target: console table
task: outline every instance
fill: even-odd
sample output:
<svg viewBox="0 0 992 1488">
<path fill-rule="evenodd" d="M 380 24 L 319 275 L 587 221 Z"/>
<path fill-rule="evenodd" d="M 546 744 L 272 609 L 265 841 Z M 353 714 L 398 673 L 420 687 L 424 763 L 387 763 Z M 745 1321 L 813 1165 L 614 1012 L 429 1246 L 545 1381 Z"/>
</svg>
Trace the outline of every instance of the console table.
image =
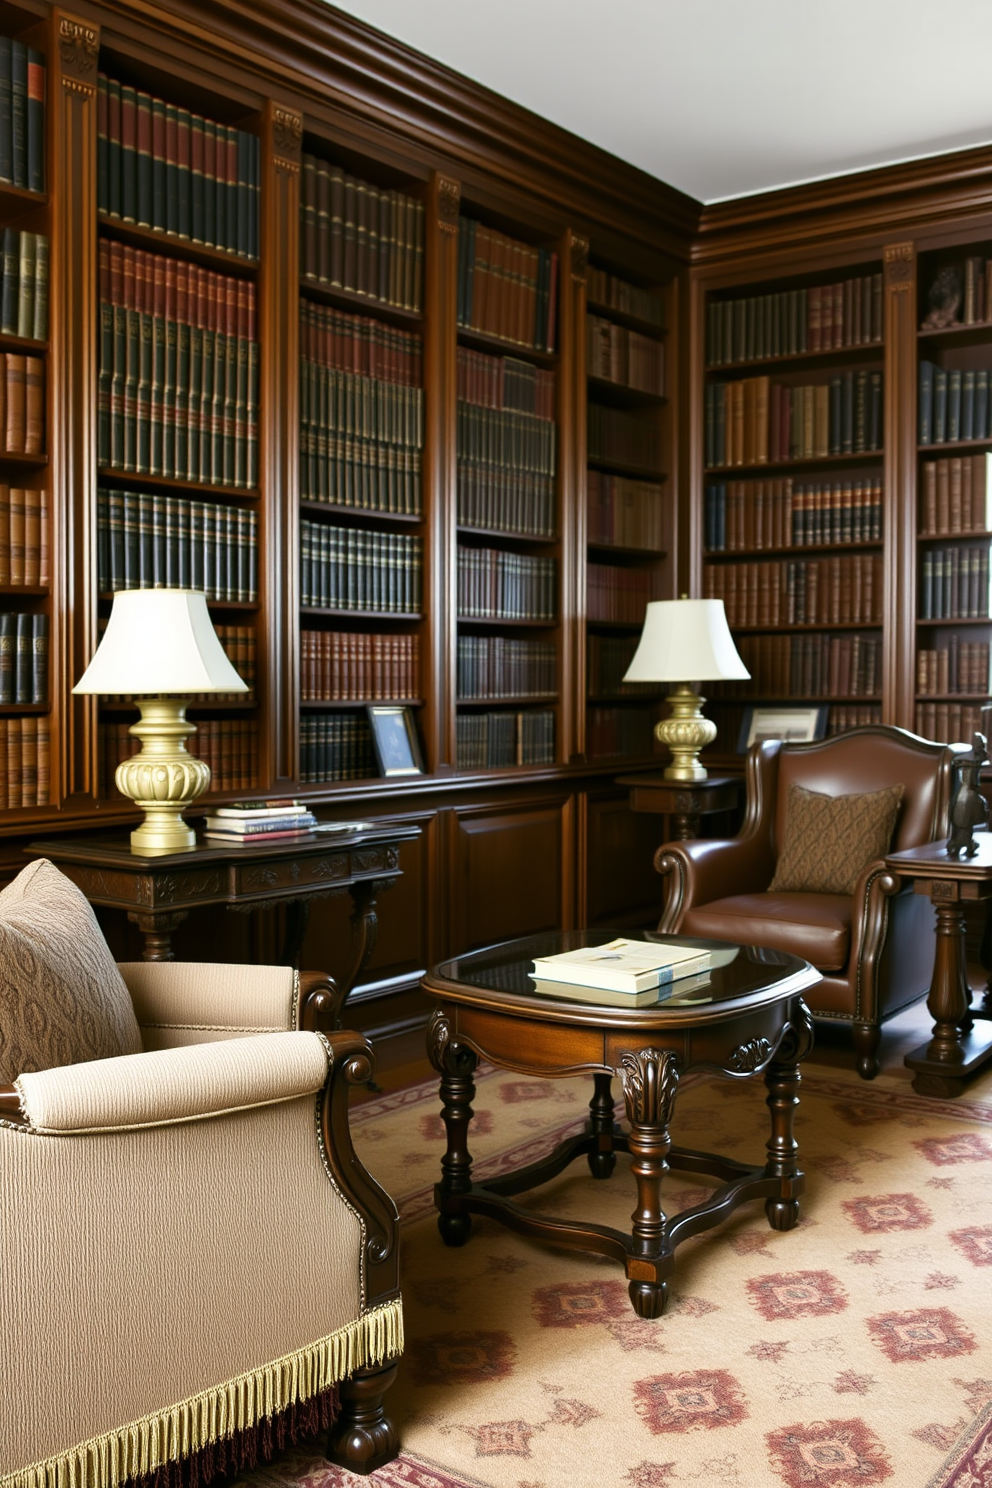
<svg viewBox="0 0 992 1488">
<path fill-rule="evenodd" d="M 341 834 L 318 833 L 292 841 L 223 844 L 201 843 L 189 851 L 148 858 L 131 854 L 128 833 L 34 841 L 26 850 L 31 857 L 47 857 L 96 905 L 124 910 L 144 934 L 143 960 L 172 960 L 171 933 L 193 909 L 221 905 L 238 913 L 286 905 L 288 913 L 282 961 L 297 966 L 312 899 L 349 892 L 353 903 L 351 955 L 347 972 L 338 984 L 343 998 L 347 996 L 374 948 L 377 930 L 376 896 L 400 876 L 399 855 L 401 843 L 419 836 L 420 827 L 386 821 Z"/>
</svg>

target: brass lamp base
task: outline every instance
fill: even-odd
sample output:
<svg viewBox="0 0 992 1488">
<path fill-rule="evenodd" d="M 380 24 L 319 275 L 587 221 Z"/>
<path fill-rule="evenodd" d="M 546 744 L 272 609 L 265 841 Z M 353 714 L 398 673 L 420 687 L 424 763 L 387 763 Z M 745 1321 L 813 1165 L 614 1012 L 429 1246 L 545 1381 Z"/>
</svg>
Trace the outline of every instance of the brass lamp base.
<svg viewBox="0 0 992 1488">
<path fill-rule="evenodd" d="M 655 737 L 668 746 L 674 759 L 664 772 L 664 778 L 680 781 L 700 781 L 707 779 L 707 770 L 698 760 L 698 752 L 714 740 L 717 732 L 716 725 L 702 715 L 701 708 L 706 699 L 695 694 L 687 683 L 680 683 L 667 700 L 671 709 L 671 716 L 655 725 Z"/>
<path fill-rule="evenodd" d="M 141 752 L 116 767 L 115 779 L 118 789 L 145 812 L 145 820 L 131 835 L 131 852 L 137 855 L 151 856 L 191 850 L 195 845 L 195 832 L 182 820 L 181 813 L 209 788 L 211 773 L 208 765 L 187 752 L 185 740 L 196 728 L 185 717 L 185 701 L 175 696 L 142 697 L 137 700 L 141 717 L 128 731 L 142 741 Z"/>
</svg>

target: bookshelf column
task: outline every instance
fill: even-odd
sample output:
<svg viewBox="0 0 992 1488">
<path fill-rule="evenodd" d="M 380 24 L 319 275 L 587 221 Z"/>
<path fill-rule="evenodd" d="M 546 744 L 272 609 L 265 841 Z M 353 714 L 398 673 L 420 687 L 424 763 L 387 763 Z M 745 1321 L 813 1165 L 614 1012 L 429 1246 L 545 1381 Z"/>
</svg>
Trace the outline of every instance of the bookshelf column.
<svg viewBox="0 0 992 1488">
<path fill-rule="evenodd" d="M 562 551 L 563 555 L 561 649 L 561 759 L 566 762 L 584 756 L 586 727 L 586 652 L 585 611 L 587 522 L 586 433 L 586 322 L 588 239 L 568 230 L 561 247 L 561 260 L 568 270 L 563 296 L 560 345 L 562 372 L 559 381 L 560 474 Z"/>
<path fill-rule="evenodd" d="M 269 100 L 263 116 L 262 159 L 260 318 L 261 363 L 260 392 L 261 407 L 260 452 L 265 550 L 260 600 L 267 619 L 264 640 L 260 629 L 262 696 L 272 699 L 260 741 L 260 781 L 289 782 L 298 777 L 299 743 L 299 349 L 300 179 L 303 125 L 301 114 Z"/>
<path fill-rule="evenodd" d="M 56 8 L 52 14 L 52 43 L 49 49 L 51 141 L 48 180 L 53 203 L 50 295 L 52 370 L 49 398 L 53 529 L 59 536 L 52 553 L 52 581 L 59 626 L 52 629 L 52 669 L 54 704 L 66 707 L 61 721 L 53 711 L 52 804 L 82 804 L 79 798 L 97 796 L 96 698 L 72 698 L 71 689 L 88 662 L 96 645 L 96 466 L 94 434 L 97 399 L 94 350 L 96 343 L 96 180 L 98 28 Z M 55 727 L 62 739 L 62 749 L 56 749 Z"/>
<path fill-rule="evenodd" d="M 883 719 L 912 730 L 915 726 L 916 630 L 916 510 L 917 426 L 916 315 L 917 296 L 915 244 L 901 243 L 884 246 L 885 343 L 884 526 L 886 538 L 884 614 L 898 619 L 884 627 Z"/>
<path fill-rule="evenodd" d="M 429 616 L 422 661 L 425 670 L 423 689 L 427 702 L 423 719 L 426 750 L 437 774 L 454 769 L 456 757 L 454 693 L 455 679 L 457 592 L 456 493 L 456 442 L 458 225 L 460 204 L 460 183 L 434 172 L 428 187 L 424 306 L 424 386 L 427 391 L 424 460 L 424 500 L 428 523 L 425 565 L 425 613 Z"/>
</svg>

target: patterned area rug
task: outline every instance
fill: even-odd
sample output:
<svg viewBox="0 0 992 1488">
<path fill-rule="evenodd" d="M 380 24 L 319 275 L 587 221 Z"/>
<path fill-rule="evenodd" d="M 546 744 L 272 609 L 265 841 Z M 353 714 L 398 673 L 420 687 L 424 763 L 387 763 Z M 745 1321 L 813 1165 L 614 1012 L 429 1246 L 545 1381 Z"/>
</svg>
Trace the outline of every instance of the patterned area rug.
<svg viewBox="0 0 992 1488">
<path fill-rule="evenodd" d="M 464 1249 L 445 1249 L 434 1224 L 431 1191 L 444 1141 L 433 1083 L 377 1099 L 354 1112 L 356 1143 L 372 1171 L 396 1197 L 405 1221 L 403 1263 L 407 1348 L 390 1402 L 404 1445 L 397 1462 L 362 1479 L 326 1464 L 316 1443 L 237 1480 L 238 1488 L 570 1488 L 863 1488 L 888 1481 L 895 1488 L 980 1488 L 992 1475 L 992 1076 L 955 1102 L 918 1099 L 904 1079 L 885 1076 L 870 1085 L 821 1067 L 805 1075 L 796 1129 L 808 1182 L 797 1229 L 779 1234 L 768 1227 L 760 1200 L 744 1206 L 721 1226 L 680 1245 L 666 1314 L 652 1323 L 634 1316 L 621 1268 L 606 1259 L 552 1250 L 479 1218 Z M 479 1077 L 471 1144 L 480 1177 L 531 1162 L 583 1119 L 592 1081 L 542 1081 L 490 1070 Z M 768 1130 L 763 1084 L 692 1077 L 679 1092 L 672 1130 L 676 1143 L 761 1162 Z M 582 1159 L 539 1193 L 539 1210 L 626 1228 L 635 1193 L 622 1156 L 611 1180 L 593 1182 Z M 666 1178 L 668 1212 L 698 1202 L 706 1184 L 673 1172 Z"/>
</svg>

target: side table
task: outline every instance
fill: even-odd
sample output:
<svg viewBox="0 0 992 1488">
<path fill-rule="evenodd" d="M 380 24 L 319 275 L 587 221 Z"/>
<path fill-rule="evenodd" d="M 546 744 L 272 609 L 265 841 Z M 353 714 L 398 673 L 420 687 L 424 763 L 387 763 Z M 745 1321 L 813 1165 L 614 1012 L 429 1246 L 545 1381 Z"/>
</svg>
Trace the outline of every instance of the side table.
<svg viewBox="0 0 992 1488">
<path fill-rule="evenodd" d="M 682 782 L 666 778 L 663 772 L 647 772 L 616 777 L 616 783 L 629 787 L 631 810 L 668 815 L 674 818 L 678 840 L 691 840 L 697 837 L 702 816 L 735 809 L 744 786 L 743 776 L 710 776 L 698 782 Z"/>
<path fill-rule="evenodd" d="M 931 1040 L 905 1056 L 905 1064 L 914 1071 L 913 1088 L 918 1094 L 947 1098 L 960 1095 L 975 1072 L 992 1059 L 992 1025 L 985 1023 L 979 1031 L 973 1024 L 970 988 L 966 979 L 965 906 L 992 900 L 992 833 L 976 833 L 978 850 L 973 857 L 961 860 L 947 856 L 945 840 L 887 855 L 885 864 L 891 872 L 913 880 L 914 892 L 928 894 L 935 908 L 937 941 L 934 966 L 927 1004 L 935 1023 Z"/>
<path fill-rule="evenodd" d="M 199 844 L 190 851 L 149 858 L 131 854 L 128 833 L 37 841 L 25 849 L 31 857 L 48 857 L 96 905 L 124 910 L 144 934 L 143 960 L 172 960 L 171 934 L 193 909 L 221 905 L 238 913 L 284 905 L 289 910 L 281 959 L 287 964 L 297 966 L 312 899 L 349 892 L 353 903 L 351 956 L 346 974 L 339 983 L 342 999 L 347 996 L 375 946 L 377 931 L 376 898 L 400 876 L 399 853 L 401 843 L 419 836 L 419 826 L 383 821 L 353 832 L 320 834 L 265 844 Z"/>
</svg>

